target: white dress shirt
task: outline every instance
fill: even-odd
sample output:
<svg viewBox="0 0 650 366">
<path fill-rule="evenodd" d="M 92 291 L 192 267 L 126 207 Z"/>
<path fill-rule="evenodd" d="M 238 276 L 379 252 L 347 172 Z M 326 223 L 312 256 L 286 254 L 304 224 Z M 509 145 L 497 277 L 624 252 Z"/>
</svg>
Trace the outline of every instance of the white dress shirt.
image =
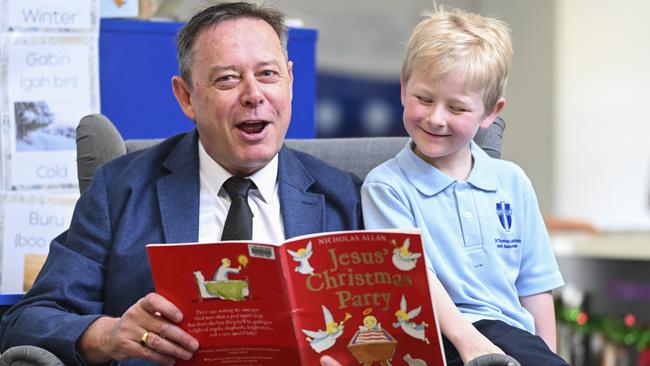
<svg viewBox="0 0 650 366">
<path fill-rule="evenodd" d="M 199 154 L 200 193 L 199 218 L 199 242 L 215 242 L 220 240 L 227 215 L 231 202 L 229 195 L 222 187 L 223 183 L 233 175 L 210 157 L 199 140 L 198 146 Z M 253 226 L 252 241 L 266 243 L 279 244 L 285 239 L 281 214 L 277 180 L 278 164 L 277 154 L 266 166 L 249 177 L 257 186 L 249 191 L 248 202 L 253 214 Z"/>
</svg>

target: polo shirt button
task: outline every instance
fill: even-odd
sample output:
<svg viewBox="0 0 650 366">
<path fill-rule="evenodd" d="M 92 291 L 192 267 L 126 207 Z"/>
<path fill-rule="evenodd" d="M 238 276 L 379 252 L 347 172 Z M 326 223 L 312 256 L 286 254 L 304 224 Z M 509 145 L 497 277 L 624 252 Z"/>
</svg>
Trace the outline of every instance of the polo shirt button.
<svg viewBox="0 0 650 366">
<path fill-rule="evenodd" d="M 465 211 L 464 215 L 466 217 L 464 218 L 471 219 L 473 216 L 472 212 L 468 211 Z"/>
</svg>

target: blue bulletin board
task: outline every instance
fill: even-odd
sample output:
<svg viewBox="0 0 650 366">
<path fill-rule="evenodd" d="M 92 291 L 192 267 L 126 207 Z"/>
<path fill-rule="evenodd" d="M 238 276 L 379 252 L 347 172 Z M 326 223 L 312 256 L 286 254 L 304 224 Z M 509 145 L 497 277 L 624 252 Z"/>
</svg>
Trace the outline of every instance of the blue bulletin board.
<svg viewBox="0 0 650 366">
<path fill-rule="evenodd" d="M 163 22 L 117 19 L 101 19 L 99 45 L 101 112 L 112 120 L 125 139 L 163 138 L 192 129 L 194 125 L 183 114 L 174 97 L 171 86 L 171 77 L 179 73 L 176 58 L 175 35 L 184 23 L 172 22 Z M 290 28 L 288 42 L 289 57 L 293 62 L 294 87 L 292 119 L 287 138 L 312 138 L 316 136 L 315 108 L 316 102 L 316 49 L 317 31 L 313 29 L 300 29 Z"/>
<path fill-rule="evenodd" d="M 22 296 L 22 294 L 0 294 L 0 317 L 12 306 L 18 302 Z"/>
</svg>

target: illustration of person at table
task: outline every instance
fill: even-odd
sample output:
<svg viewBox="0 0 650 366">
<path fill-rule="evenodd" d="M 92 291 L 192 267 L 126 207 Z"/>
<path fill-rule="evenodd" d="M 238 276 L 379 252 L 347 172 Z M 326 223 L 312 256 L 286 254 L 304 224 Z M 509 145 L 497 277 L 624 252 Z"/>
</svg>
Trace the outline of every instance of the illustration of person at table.
<svg viewBox="0 0 650 366">
<path fill-rule="evenodd" d="M 237 268 L 231 268 L 231 260 L 227 258 L 222 258 L 221 261 L 222 265 L 218 268 L 213 277 L 213 281 L 229 281 L 228 275 L 231 273 L 239 274 L 241 270 L 241 265 Z"/>
</svg>

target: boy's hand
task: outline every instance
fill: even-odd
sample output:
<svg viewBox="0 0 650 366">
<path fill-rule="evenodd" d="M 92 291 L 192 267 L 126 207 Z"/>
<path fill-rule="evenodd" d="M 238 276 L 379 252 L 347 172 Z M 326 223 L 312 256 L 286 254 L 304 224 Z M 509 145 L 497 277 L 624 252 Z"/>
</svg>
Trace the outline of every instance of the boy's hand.
<svg viewBox="0 0 650 366">
<path fill-rule="evenodd" d="M 340 363 L 331 357 L 329 356 L 322 356 L 320 360 L 320 365 L 323 366 L 342 366 Z"/>
<path fill-rule="evenodd" d="M 467 363 L 485 355 L 496 354 L 506 355 L 498 346 L 497 346 L 474 328 L 471 331 L 467 332 L 467 335 L 461 344 L 455 345 L 463 362 Z"/>
</svg>

